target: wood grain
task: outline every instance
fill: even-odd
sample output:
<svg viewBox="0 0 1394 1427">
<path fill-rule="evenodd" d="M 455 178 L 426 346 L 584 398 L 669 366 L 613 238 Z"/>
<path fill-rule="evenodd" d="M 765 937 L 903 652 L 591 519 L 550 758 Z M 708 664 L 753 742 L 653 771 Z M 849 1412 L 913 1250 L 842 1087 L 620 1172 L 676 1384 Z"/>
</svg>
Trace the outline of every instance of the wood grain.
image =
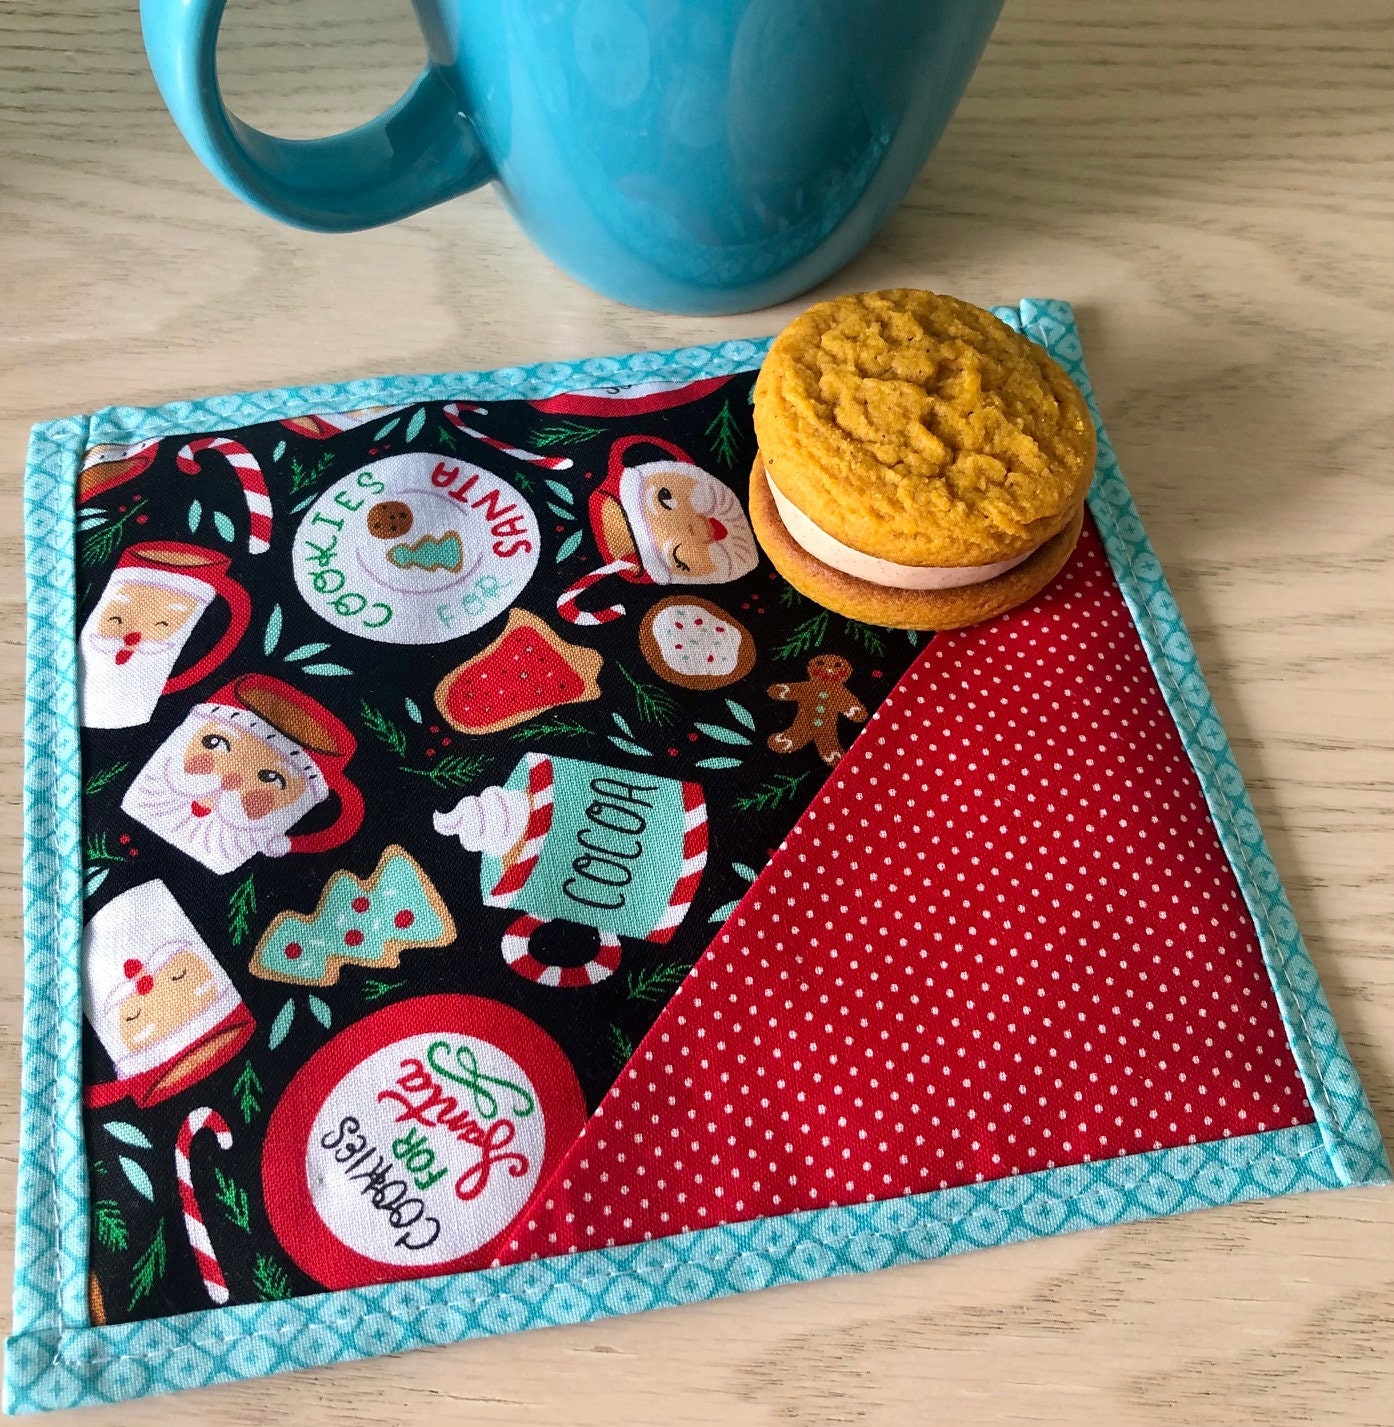
<svg viewBox="0 0 1394 1427">
<path fill-rule="evenodd" d="M 1394 19 L 1387 1 L 1012 0 L 953 125 L 904 207 L 828 291 L 902 283 L 938 287 L 984 303 L 1043 293 L 1076 302 L 1092 370 L 1124 468 L 1191 628 L 1312 952 L 1386 1132 L 1394 1129 L 1394 965 L 1389 867 L 1394 859 L 1394 674 L 1390 619 L 1394 580 Z M 423 1419 L 491 1424 L 890 1423 L 1394 1424 L 1394 1194 L 1372 1191 L 1307 1197 L 1013 1247 L 897 1271 L 86 1412 L 75 1424 L 375 1424 Z M 22 600 L 19 482 L 31 422 L 101 405 L 387 372 L 459 369 L 769 332 L 794 308 L 717 320 L 665 318 L 618 307 L 582 290 L 528 247 L 490 192 L 384 230 L 334 239 L 301 234 L 260 219 L 212 183 L 178 138 L 155 94 L 140 48 L 133 5 L 11 0 L 0 11 L 0 274 L 0 445 L 7 516 L 0 531 L 0 1025 L 3 1236 L 11 1239 L 20 980 L 18 899 Z M 306 135 L 362 119 L 393 96 L 420 60 L 420 44 L 405 4 L 382 16 L 373 0 L 239 3 L 224 47 L 227 91 L 250 119 Z"/>
</svg>

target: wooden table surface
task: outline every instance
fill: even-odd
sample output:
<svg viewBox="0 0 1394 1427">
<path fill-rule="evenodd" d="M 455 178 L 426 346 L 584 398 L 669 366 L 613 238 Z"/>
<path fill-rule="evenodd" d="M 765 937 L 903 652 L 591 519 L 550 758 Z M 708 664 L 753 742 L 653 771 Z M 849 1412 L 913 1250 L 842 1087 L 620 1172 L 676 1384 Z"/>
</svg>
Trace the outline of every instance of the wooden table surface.
<svg viewBox="0 0 1394 1427">
<path fill-rule="evenodd" d="M 1121 462 L 1185 614 L 1315 961 L 1387 1136 L 1394 1130 L 1394 963 L 1391 898 L 1394 829 L 1394 556 L 1394 18 L 1387 0 L 1011 0 L 952 127 L 904 206 L 826 292 L 891 285 L 933 286 L 985 304 L 1035 294 L 1070 298 Z M 1288 1199 L 976 1253 L 953 1260 L 89 1411 L 73 1422 L 101 1424 L 600 1424 L 959 1423 L 1394 1424 L 1394 1193 L 1370 1190 Z M 0 934 L 0 1222 L 11 1241 L 21 978 L 19 891 L 23 611 L 20 483 L 29 424 L 93 407 L 370 374 L 463 369 L 775 331 L 795 307 L 724 319 L 679 319 L 625 309 L 584 291 L 531 249 L 489 191 L 377 232 L 333 238 L 301 234 L 259 217 L 214 184 L 177 137 L 144 66 L 133 2 L 8 0 L 0 12 L 0 462 L 8 515 L 0 532 Z M 302 136 L 360 121 L 392 99 L 420 60 L 408 7 L 365 0 L 238 1 L 223 48 L 226 91 L 246 118 Z"/>
</svg>

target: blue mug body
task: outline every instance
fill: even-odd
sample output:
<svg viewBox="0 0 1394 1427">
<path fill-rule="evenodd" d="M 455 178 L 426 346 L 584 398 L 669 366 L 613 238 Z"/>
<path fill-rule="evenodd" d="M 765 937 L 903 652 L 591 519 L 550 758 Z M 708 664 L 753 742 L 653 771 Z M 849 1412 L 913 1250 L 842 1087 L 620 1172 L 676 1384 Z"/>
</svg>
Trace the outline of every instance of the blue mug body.
<svg viewBox="0 0 1394 1427">
<path fill-rule="evenodd" d="M 607 296 L 637 306 L 684 313 L 725 313 L 763 308 L 821 282 L 858 252 L 903 197 L 953 113 L 995 21 L 1003 0 L 413 0 L 429 54 L 426 68 L 392 110 L 356 130 L 316 141 L 278 140 L 239 121 L 220 102 L 215 51 L 224 0 L 141 0 L 142 25 L 152 69 L 172 115 L 199 157 L 235 194 L 273 217 L 316 231 L 344 231 L 390 222 L 493 180 L 525 232 L 560 267 Z"/>
</svg>

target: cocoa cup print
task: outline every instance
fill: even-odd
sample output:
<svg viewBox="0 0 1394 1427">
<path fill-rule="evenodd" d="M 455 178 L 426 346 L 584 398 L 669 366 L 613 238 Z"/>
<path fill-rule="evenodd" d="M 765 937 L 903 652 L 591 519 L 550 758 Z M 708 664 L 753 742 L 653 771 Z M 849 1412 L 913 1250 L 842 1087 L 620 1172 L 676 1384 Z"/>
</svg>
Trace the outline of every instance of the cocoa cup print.
<svg viewBox="0 0 1394 1427">
<path fill-rule="evenodd" d="M 86 727 L 108 729 L 135 727 L 149 722 L 161 697 L 190 688 L 220 667 L 241 641 L 250 621 L 251 601 L 245 589 L 229 575 L 229 557 L 182 541 L 153 541 L 132 546 L 122 553 L 79 637 L 81 723 Z M 187 643 L 215 601 L 226 608 L 227 626 L 212 648 L 178 675 L 172 673 Z"/>
<path fill-rule="evenodd" d="M 503 784 L 466 797 L 433 820 L 438 833 L 458 838 L 465 851 L 480 853 L 480 889 L 485 904 L 518 912 L 502 936 L 504 958 L 518 974 L 548 986 L 581 987 L 606 979 L 619 966 L 621 935 L 659 944 L 669 941 L 692 905 L 706 863 L 708 835 L 705 799 L 699 785 L 655 775 L 643 775 L 567 757 L 530 753 L 523 757 Z M 584 966 L 547 965 L 531 952 L 532 935 L 551 920 L 565 920 L 593 928 L 600 934 L 600 951 Z"/>
</svg>

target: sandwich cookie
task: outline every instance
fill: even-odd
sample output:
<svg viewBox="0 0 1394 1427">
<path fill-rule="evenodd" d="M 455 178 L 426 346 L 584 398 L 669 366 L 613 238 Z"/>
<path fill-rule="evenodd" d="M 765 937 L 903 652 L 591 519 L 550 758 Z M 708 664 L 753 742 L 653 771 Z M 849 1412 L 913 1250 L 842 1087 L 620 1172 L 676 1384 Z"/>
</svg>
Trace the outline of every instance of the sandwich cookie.
<svg viewBox="0 0 1394 1427">
<path fill-rule="evenodd" d="M 755 386 L 754 421 L 760 448 L 751 474 L 750 509 L 753 531 L 778 570 L 795 588 L 834 611 L 865 622 L 914 629 L 949 629 L 991 618 L 1034 596 L 1059 572 L 1075 546 L 1095 459 L 1094 429 L 1084 400 L 1063 370 L 1041 349 L 990 314 L 965 302 L 916 289 L 843 296 L 811 308 L 776 338 Z"/>
</svg>

